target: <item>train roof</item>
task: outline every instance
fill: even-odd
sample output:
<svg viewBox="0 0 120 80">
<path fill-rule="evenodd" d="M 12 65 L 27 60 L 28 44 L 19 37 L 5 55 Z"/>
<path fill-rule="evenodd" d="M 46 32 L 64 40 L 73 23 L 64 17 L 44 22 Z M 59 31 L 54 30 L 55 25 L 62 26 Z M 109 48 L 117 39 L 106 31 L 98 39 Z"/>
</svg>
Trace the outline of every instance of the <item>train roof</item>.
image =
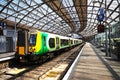
<svg viewBox="0 0 120 80">
<path fill-rule="evenodd" d="M 45 32 L 37 30 L 31 30 L 29 31 L 33 33 L 40 32 L 49 34 L 54 35 L 57 37 L 57 36 L 62 38 L 63 37 L 66 39 L 67 39 L 70 38 L 68 39 L 80 40 L 78 39 L 72 38 L 72 37 L 62 36 L 60 35 L 47 32 Z"/>
</svg>

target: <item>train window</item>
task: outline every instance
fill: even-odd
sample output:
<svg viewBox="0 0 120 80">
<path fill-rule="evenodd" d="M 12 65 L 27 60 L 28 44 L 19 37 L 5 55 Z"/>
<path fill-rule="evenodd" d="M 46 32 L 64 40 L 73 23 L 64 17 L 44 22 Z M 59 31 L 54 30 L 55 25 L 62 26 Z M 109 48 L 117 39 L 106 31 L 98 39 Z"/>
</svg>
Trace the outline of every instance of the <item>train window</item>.
<svg viewBox="0 0 120 80">
<path fill-rule="evenodd" d="M 31 46 L 35 46 L 36 42 L 36 36 L 38 35 L 34 34 L 30 34 L 30 44 Z"/>
<path fill-rule="evenodd" d="M 68 45 L 68 40 L 63 41 L 65 42 L 65 45 Z"/>
<path fill-rule="evenodd" d="M 50 48 L 54 48 L 55 46 L 55 39 L 54 38 L 50 38 L 49 40 L 49 44 Z"/>
<path fill-rule="evenodd" d="M 63 39 L 61 39 L 61 46 L 69 45 L 68 44 L 69 40 Z"/>
</svg>

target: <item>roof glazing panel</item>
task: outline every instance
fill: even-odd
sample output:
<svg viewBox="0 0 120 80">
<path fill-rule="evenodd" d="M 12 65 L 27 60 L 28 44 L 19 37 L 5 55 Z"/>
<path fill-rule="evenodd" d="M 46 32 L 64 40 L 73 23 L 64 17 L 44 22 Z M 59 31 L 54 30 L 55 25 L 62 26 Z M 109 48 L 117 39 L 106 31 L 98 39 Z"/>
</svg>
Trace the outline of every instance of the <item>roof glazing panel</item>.
<svg viewBox="0 0 120 80">
<path fill-rule="evenodd" d="M 14 22 L 13 26 L 15 25 L 15 21 L 17 23 L 17 27 L 33 28 L 37 28 L 37 29 L 53 33 L 64 35 L 69 34 L 74 32 L 75 33 L 85 36 L 90 36 L 96 34 L 97 34 L 96 27 L 99 23 L 97 20 L 97 17 L 99 13 L 99 10 L 102 6 L 106 12 L 106 17 L 102 23 L 105 24 L 105 20 L 106 18 L 106 23 L 113 24 L 119 21 L 120 11 L 120 0 L 52 0 L 54 1 L 48 0 L 0 0 L 0 20 L 3 21 L 9 20 Z M 86 5 L 87 7 L 87 11 L 85 11 L 86 9 Z M 87 4 L 84 3 L 88 2 L 87 3 Z M 81 4 L 82 2 L 84 4 Z M 79 2 L 80 4 L 78 4 Z M 105 5 L 106 3 L 106 7 Z M 59 4 L 56 4 L 57 3 Z M 23 26 L 20 26 L 21 25 Z M 76 30 L 73 30 L 74 29 Z"/>
</svg>

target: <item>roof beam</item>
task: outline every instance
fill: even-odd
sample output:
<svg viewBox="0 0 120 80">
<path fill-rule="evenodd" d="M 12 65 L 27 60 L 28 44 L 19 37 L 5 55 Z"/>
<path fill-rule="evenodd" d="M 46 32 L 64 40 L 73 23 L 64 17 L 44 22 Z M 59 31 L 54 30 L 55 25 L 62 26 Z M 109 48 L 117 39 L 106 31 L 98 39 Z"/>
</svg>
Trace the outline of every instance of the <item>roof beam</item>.
<svg viewBox="0 0 120 80">
<path fill-rule="evenodd" d="M 68 12 L 65 8 L 63 4 L 62 5 L 62 1 L 58 0 L 43 0 L 43 2 L 45 2 L 54 12 L 55 10 L 55 13 L 59 15 L 71 28 L 73 31 L 73 33 L 76 29 L 76 27 L 74 21 L 71 22 L 72 19 Z"/>
<path fill-rule="evenodd" d="M 78 15 L 81 26 L 79 31 L 81 31 L 85 29 L 87 22 L 87 0 L 72 0 L 74 1 L 74 5 Z M 85 22 L 83 22 L 81 21 L 85 20 Z M 84 14 L 83 15 L 83 13 L 84 13 Z"/>
</svg>

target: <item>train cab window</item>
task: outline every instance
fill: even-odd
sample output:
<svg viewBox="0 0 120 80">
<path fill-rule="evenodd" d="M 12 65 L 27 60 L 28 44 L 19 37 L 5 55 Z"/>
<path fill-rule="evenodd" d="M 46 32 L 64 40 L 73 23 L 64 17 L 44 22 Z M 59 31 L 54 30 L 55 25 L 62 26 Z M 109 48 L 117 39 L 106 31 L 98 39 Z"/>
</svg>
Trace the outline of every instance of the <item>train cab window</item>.
<svg viewBox="0 0 120 80">
<path fill-rule="evenodd" d="M 49 44 L 50 48 L 54 48 L 55 46 L 55 39 L 54 38 L 50 38 L 49 40 Z"/>
<path fill-rule="evenodd" d="M 30 34 L 30 45 L 33 46 L 36 44 L 36 39 L 37 35 L 35 34 Z"/>
</svg>

